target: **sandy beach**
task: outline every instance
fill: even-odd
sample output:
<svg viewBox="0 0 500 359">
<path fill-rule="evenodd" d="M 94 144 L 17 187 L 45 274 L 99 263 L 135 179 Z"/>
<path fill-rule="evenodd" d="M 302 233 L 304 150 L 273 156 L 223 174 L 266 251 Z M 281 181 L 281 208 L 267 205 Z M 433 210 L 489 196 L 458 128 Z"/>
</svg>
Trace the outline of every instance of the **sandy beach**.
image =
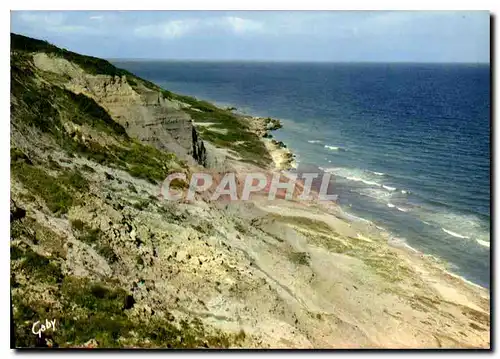
<svg viewBox="0 0 500 359">
<path fill-rule="evenodd" d="M 310 327 L 295 332 L 275 327 L 273 331 L 276 341 L 269 339 L 274 347 L 318 347 L 437 348 L 489 348 L 490 321 L 489 316 L 489 291 L 449 272 L 445 263 L 414 249 L 374 224 L 345 212 L 333 202 L 268 200 L 266 191 L 261 191 L 257 197 L 252 197 L 251 206 L 265 215 L 260 227 L 282 241 L 273 251 L 272 258 L 259 255 L 256 261 L 260 270 L 272 276 L 288 294 L 290 304 L 312 315 Z M 264 122 L 259 118 L 246 117 L 265 144 L 273 160 L 273 166 L 265 170 L 271 174 L 293 168 L 293 156 L 288 149 L 267 138 Z M 299 264 L 290 269 L 291 263 L 282 257 L 291 251 L 304 254 L 308 269 Z M 244 173 L 259 170 L 253 166 L 230 160 L 236 172 Z M 232 203 L 232 207 L 242 207 L 244 203 Z M 289 339 L 277 341 L 278 335 Z M 304 338 L 298 333 L 310 333 Z M 240 212 L 243 218 L 249 214 Z M 311 341 L 312 332 L 316 339 Z"/>
</svg>

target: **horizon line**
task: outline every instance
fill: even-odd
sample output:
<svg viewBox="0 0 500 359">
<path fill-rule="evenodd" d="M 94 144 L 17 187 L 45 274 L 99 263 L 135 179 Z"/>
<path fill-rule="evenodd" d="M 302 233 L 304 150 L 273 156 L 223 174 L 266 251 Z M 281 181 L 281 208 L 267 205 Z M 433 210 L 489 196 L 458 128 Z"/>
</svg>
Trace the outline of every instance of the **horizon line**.
<svg viewBox="0 0 500 359">
<path fill-rule="evenodd" d="M 324 60 L 326 61 L 310 60 L 281 60 L 259 59 L 244 60 L 242 59 L 194 59 L 190 58 L 182 59 L 170 59 L 148 58 L 122 58 L 114 57 L 112 58 L 104 58 L 109 61 L 126 61 L 137 62 L 141 61 L 158 62 L 183 62 L 226 63 L 293 63 L 300 64 L 298 63 L 309 64 L 452 64 L 475 65 L 490 65 L 491 61 L 485 62 L 475 62 L 453 61 L 374 61 L 332 61 Z"/>
</svg>

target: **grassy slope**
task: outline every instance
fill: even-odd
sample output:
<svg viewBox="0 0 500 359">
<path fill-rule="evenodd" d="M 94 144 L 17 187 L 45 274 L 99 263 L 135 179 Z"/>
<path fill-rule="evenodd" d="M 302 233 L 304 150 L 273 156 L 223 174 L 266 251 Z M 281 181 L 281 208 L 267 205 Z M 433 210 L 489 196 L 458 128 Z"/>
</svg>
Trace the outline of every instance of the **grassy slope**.
<svg viewBox="0 0 500 359">
<path fill-rule="evenodd" d="M 156 86 L 112 65 L 106 61 L 63 50 L 42 41 L 12 34 L 11 39 L 11 169 L 12 181 L 21 185 L 28 191 L 23 194 L 23 202 L 43 203 L 43 210 L 47 215 L 67 221 L 66 213 L 73 206 L 83 204 L 90 184 L 85 172 L 93 172 L 92 167 L 70 169 L 53 160 L 51 154 L 62 153 L 68 158 L 80 157 L 107 166 L 127 171 L 132 176 L 156 183 L 164 179 L 171 170 L 186 169 L 186 165 L 176 159 L 175 154 L 162 152 L 128 137 L 123 127 L 112 120 L 108 113 L 93 100 L 83 95 L 77 95 L 58 85 L 65 81 L 56 75 L 42 72 L 33 66 L 30 53 L 41 51 L 61 56 L 77 64 L 91 74 L 124 75 L 135 83 L 141 81 L 150 88 Z M 11 240 L 17 244 L 11 246 L 11 284 L 17 347 L 45 346 L 48 341 L 39 339 L 31 333 L 31 326 L 36 319 L 55 318 L 59 324 L 58 330 L 44 338 L 55 346 L 81 346 L 90 339 L 96 339 L 101 347 L 123 346 L 118 337 L 133 346 L 172 347 L 227 347 L 234 338 L 219 332 L 207 332 L 195 317 L 191 322 L 183 321 L 179 325 L 160 319 L 146 323 L 138 323 L 127 315 L 127 301 L 130 296 L 127 290 L 111 279 L 98 282 L 63 274 L 62 266 L 66 255 L 64 248 L 66 239 L 38 222 L 28 212 L 26 217 L 11 222 Z M 106 237 L 96 228 L 90 228 L 83 222 L 74 221 L 70 224 L 76 239 L 91 245 L 110 263 L 118 260 Z M 89 128 L 107 140 L 98 142 L 86 137 L 78 130 L 72 133 L 64 129 L 69 125 Z M 37 287 L 50 294 L 51 301 L 31 294 Z"/>
<path fill-rule="evenodd" d="M 26 52 L 43 52 L 64 58 L 76 64 L 90 74 L 100 74 L 114 76 L 126 76 L 129 83 L 134 86 L 140 83 L 153 90 L 161 91 L 166 98 L 179 101 L 191 107 L 184 110 L 197 122 L 209 122 L 214 123 L 216 128 L 226 129 L 224 134 L 200 127 L 198 131 L 202 139 L 209 141 L 219 147 L 228 148 L 236 152 L 241 156 L 243 161 L 249 162 L 261 166 L 265 166 L 271 163 L 271 159 L 264 145 L 257 135 L 249 130 L 247 122 L 229 110 L 219 108 L 210 103 L 188 96 L 177 94 L 161 88 L 153 83 L 138 77 L 128 71 L 117 68 L 107 61 L 102 59 L 78 54 L 52 45 L 48 42 L 29 38 L 21 35 L 11 34 L 11 49 Z"/>
</svg>

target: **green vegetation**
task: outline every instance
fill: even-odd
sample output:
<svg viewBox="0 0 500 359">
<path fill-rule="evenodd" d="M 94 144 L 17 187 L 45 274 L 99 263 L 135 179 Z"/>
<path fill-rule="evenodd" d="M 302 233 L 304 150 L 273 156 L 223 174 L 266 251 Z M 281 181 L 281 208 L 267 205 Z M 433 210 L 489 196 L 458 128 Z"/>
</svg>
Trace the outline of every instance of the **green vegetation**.
<svg viewBox="0 0 500 359">
<path fill-rule="evenodd" d="M 63 98 L 69 102 L 66 109 L 71 115 L 71 121 L 80 125 L 87 124 L 99 131 L 120 136 L 127 138 L 126 130 L 121 125 L 114 121 L 108 113 L 91 98 L 83 94 L 76 94 L 65 89 L 60 89 L 59 87 L 55 87 L 55 91 L 62 91 L 61 98 Z"/>
<path fill-rule="evenodd" d="M 207 332 L 200 320 L 196 318 L 189 322 L 182 320 L 177 324 L 168 320 L 152 317 L 146 322 L 138 322 L 129 318 L 125 303 L 129 294 L 122 289 L 110 283 L 92 283 L 88 279 L 69 276 L 63 280 L 55 294 L 60 305 L 56 307 L 51 303 L 39 299 L 29 300 L 25 296 L 13 295 L 16 347 L 35 347 L 37 337 L 31 333 L 31 326 L 33 322 L 47 318 L 52 318 L 56 320 L 56 331 L 43 333 L 59 347 L 70 347 L 81 346 L 91 339 L 96 339 L 99 348 L 109 348 L 133 346 L 167 348 L 194 348 L 201 347 L 224 348 L 241 342 L 247 336 L 242 331 L 235 335 L 227 335 L 215 330 L 211 333 Z M 174 318 L 170 314 L 167 318 Z"/>
<path fill-rule="evenodd" d="M 77 170 L 66 171 L 58 178 L 59 182 L 64 184 L 69 187 L 70 187 L 79 192 L 82 191 L 89 191 L 89 183 L 87 179 L 83 177 L 80 171 L 76 169 Z"/>
<path fill-rule="evenodd" d="M 19 247 L 11 246 L 11 255 L 13 260 L 20 259 L 22 260 L 19 269 L 26 275 L 39 282 L 49 283 L 53 284 L 61 282 L 63 276 L 59 264 L 53 260 L 51 260 L 46 257 L 42 256 L 35 252 L 29 247 L 23 251 Z"/>
<path fill-rule="evenodd" d="M 34 321 L 52 318 L 56 320 L 56 331 L 48 333 L 47 336 L 60 346 L 78 346 L 93 338 L 103 347 L 115 347 L 119 346 L 118 338 L 132 330 L 133 326 L 122 309 L 127 292 L 119 288 L 112 288 L 102 283 L 92 283 L 87 280 L 70 276 L 65 278 L 56 294 L 62 308 L 56 308 L 50 303 L 39 300 L 29 302 L 18 296 L 13 296 L 14 312 L 14 319 L 16 323 L 16 347 L 36 347 L 36 337 L 31 332 L 30 326 Z"/>
<path fill-rule="evenodd" d="M 83 191 L 87 191 L 89 187 L 88 181 L 82 175 L 78 170 L 65 170 L 59 177 L 55 177 L 49 174 L 41 168 L 34 165 L 28 157 L 18 149 L 12 147 L 11 152 L 11 172 L 13 176 L 23 183 L 24 187 L 32 193 L 41 197 L 52 212 L 60 214 L 65 214 L 74 203 L 77 196 Z M 58 169 L 62 169 L 59 165 Z"/>
<path fill-rule="evenodd" d="M 64 58 L 69 61 L 79 65 L 82 69 L 91 74 L 101 74 L 113 76 L 122 76 L 124 75 L 131 78 L 136 78 L 133 74 L 125 70 L 117 68 L 107 61 L 102 59 L 83 55 L 57 47 L 46 41 L 31 38 L 17 34 L 11 33 L 11 51 L 42 52 Z"/>
<path fill-rule="evenodd" d="M 69 157 L 83 157 L 106 166 L 124 170 L 134 176 L 157 184 L 173 171 L 189 171 L 186 162 L 178 160 L 174 154 L 164 152 L 130 138 L 123 127 L 114 121 L 106 110 L 89 97 L 66 90 L 63 85 L 68 81 L 69 77 L 34 68 L 31 52 L 42 52 L 67 59 L 91 74 L 104 74 L 114 76 L 126 76 L 129 84 L 135 87 L 145 86 L 160 91 L 158 86 L 136 77 L 124 70 L 117 69 L 107 61 L 77 54 L 54 46 L 44 41 L 36 40 L 11 33 L 11 126 L 21 138 L 33 139 L 31 151 L 26 151 L 23 139 L 21 149 L 14 140 L 11 150 L 11 167 L 12 179 L 19 182 L 29 193 L 15 193 L 23 202 L 44 203 L 50 211 L 58 215 L 67 214 L 72 206 L 83 204 L 83 198 L 92 188 L 88 175 L 95 172 L 91 164 L 71 167 L 74 163 L 55 153 L 62 149 Z M 11 246 L 11 285 L 14 314 L 16 346 L 31 347 L 43 345 L 47 338 L 54 346 L 67 347 L 81 346 L 91 339 L 97 340 L 98 347 L 154 347 L 171 348 L 226 347 L 246 339 L 243 331 L 235 335 L 227 335 L 217 330 L 207 330 L 199 319 L 177 321 L 168 311 L 165 320 L 162 316 L 138 317 L 129 311 L 134 302 L 131 295 L 115 281 L 93 282 L 89 279 L 63 275 L 61 264 L 71 243 L 65 243 L 67 239 L 34 220 L 32 212 L 24 218 L 11 223 L 11 236 L 15 244 Z M 111 264 L 119 260 L 106 233 L 81 219 L 72 219 L 71 224 L 75 238 L 90 246 Z M 38 339 L 30 330 L 35 321 L 43 321 L 47 318 L 55 319 L 57 330 L 44 332 L 45 338 Z M 210 223 L 201 222 L 199 227 L 209 232 L 214 229 Z M 174 181 L 173 187 L 187 187 L 185 181 Z M 178 96 L 163 90 L 164 95 L 173 98 Z M 129 191 L 138 192 L 133 185 L 129 184 Z M 38 153 L 52 153 L 45 158 Z"/>
<path fill-rule="evenodd" d="M 95 170 L 91 167 L 85 164 L 81 167 L 81 171 L 82 170 L 89 173 L 95 173 Z"/>
<path fill-rule="evenodd" d="M 62 168 L 62 166 L 49 155 L 48 158 L 48 163 L 50 168 L 56 170 L 61 170 Z"/>
<path fill-rule="evenodd" d="M 145 209 L 149 206 L 150 200 L 148 199 L 144 199 L 146 200 L 139 200 L 139 201 L 134 203 L 133 206 L 135 208 L 141 211 Z"/>
<path fill-rule="evenodd" d="M 172 168 L 186 168 L 185 164 L 181 164 L 173 154 L 169 154 L 141 143 L 128 137 L 124 128 L 113 120 L 107 112 L 92 99 L 82 94 L 75 94 L 58 86 L 35 81 L 36 76 L 28 58 L 22 54 L 13 54 L 11 64 L 11 93 L 13 98 L 12 107 L 12 118 L 16 118 L 16 125 L 23 125 L 36 128 L 43 133 L 51 135 L 52 139 L 70 155 L 78 154 L 96 162 L 107 165 L 111 165 L 128 171 L 131 175 L 156 183 L 163 180 L 168 174 L 168 165 Z M 117 140 L 120 145 L 103 146 L 99 143 L 88 139 L 83 139 L 80 129 L 74 126 L 73 133 L 68 133 L 64 128 L 63 124 L 68 121 L 79 126 L 88 126 L 103 134 L 111 136 Z M 46 51 L 58 53 L 59 49 L 45 42 L 13 35 L 13 48 L 34 51 Z M 97 63 L 90 61 L 89 66 L 96 65 L 99 72 L 109 74 L 108 65 L 115 69 L 112 65 L 103 60 L 96 59 Z M 88 58 L 80 55 L 74 54 L 80 60 Z M 70 52 L 62 52 L 66 56 Z M 74 60 L 70 55 L 69 60 Z"/>
<path fill-rule="evenodd" d="M 103 146 L 96 142 L 83 142 L 71 139 L 66 136 L 63 139 L 63 145 L 68 153 L 76 153 L 100 164 L 121 169 L 126 171 L 131 175 L 135 177 L 147 180 L 154 184 L 163 181 L 169 173 L 186 169 L 186 165 L 177 160 L 176 156 L 172 153 L 167 153 L 150 146 L 142 144 L 135 140 L 122 141 L 122 146 L 113 145 Z"/>
<path fill-rule="evenodd" d="M 127 186 L 128 190 L 134 193 L 138 193 L 136 188 L 135 187 L 132 183 L 129 183 Z"/>
<path fill-rule="evenodd" d="M 310 258 L 308 253 L 304 252 L 293 252 L 289 254 L 289 260 L 300 265 L 309 265 Z"/>
<path fill-rule="evenodd" d="M 308 231 L 297 228 L 297 231 L 309 240 L 309 242 L 315 245 L 320 246 L 325 248 L 329 251 L 335 253 L 345 253 L 350 250 L 353 246 L 348 245 L 337 233 L 333 232 L 329 235 L 327 235 L 313 231 Z"/>
<path fill-rule="evenodd" d="M 155 184 L 165 179 L 169 172 L 187 167 L 177 159 L 174 154 L 164 152 L 129 138 L 126 134 L 125 129 L 111 118 L 108 113 L 93 100 L 82 94 L 76 95 L 71 92 L 56 86 L 51 86 L 35 83 L 32 77 L 26 76 L 25 70 L 29 69 L 28 65 L 19 60 L 14 60 L 12 66 L 12 94 L 16 99 L 16 103 L 13 107 L 13 117 L 19 119 L 21 123 L 30 127 L 34 127 L 45 133 L 50 134 L 57 144 L 63 148 L 70 155 L 78 154 L 98 163 L 112 166 L 125 170 L 135 177 L 145 179 Z M 77 128 L 72 135 L 64 130 L 62 118 L 69 119 L 75 124 L 90 126 L 101 133 L 105 133 L 117 139 L 121 145 L 114 145 L 104 146 L 91 140 L 83 140 L 82 135 Z M 19 154 L 14 154 L 14 160 L 18 159 Z"/>
<path fill-rule="evenodd" d="M 11 63 L 11 96 L 17 100 L 11 103 L 11 107 L 12 117 L 19 119 L 28 126 L 37 128 L 45 133 L 49 133 L 57 127 L 61 125 L 59 118 L 57 109 L 53 106 L 54 100 L 54 94 L 50 86 L 42 84 L 37 84 L 34 80 L 35 76 L 24 59 L 13 57 Z"/>
<path fill-rule="evenodd" d="M 120 149 L 116 148 L 112 148 L 113 153 L 124 163 L 130 165 L 128 169 L 130 174 L 136 177 L 146 179 L 153 183 L 164 180 L 168 173 L 165 166 L 175 160 L 175 154 L 167 154 L 150 146 L 145 146 L 137 142 L 132 142 L 129 147 Z"/>
<path fill-rule="evenodd" d="M 72 227 L 77 230 L 81 231 L 85 228 L 85 224 L 82 220 L 78 219 L 75 219 L 70 222 Z"/>
<path fill-rule="evenodd" d="M 21 150 L 15 147 L 11 147 L 10 149 L 10 153 L 11 163 L 16 163 L 23 162 L 31 165 L 32 163 L 28 156 Z"/>
<path fill-rule="evenodd" d="M 216 230 L 213 225 L 210 221 L 204 219 L 200 219 L 193 227 L 195 229 L 199 232 L 204 233 L 209 236 L 214 234 L 216 231 Z"/>
<path fill-rule="evenodd" d="M 96 251 L 108 261 L 108 263 L 114 263 L 118 261 L 118 257 L 112 248 L 107 241 L 105 234 L 98 228 L 93 228 L 89 226 L 79 219 L 75 219 L 70 222 L 72 227 L 76 232 L 76 238 L 81 241 L 95 248 Z"/>
<path fill-rule="evenodd" d="M 356 238 L 341 236 L 337 233 L 325 222 L 304 217 L 287 216 L 283 216 L 276 214 L 272 214 L 267 216 L 269 217 L 292 226 L 312 244 L 322 247 L 333 253 L 338 253 L 361 259 L 373 272 L 390 282 L 397 282 L 409 278 L 413 275 L 412 269 L 406 264 L 401 261 L 396 254 L 388 250 L 384 250 L 380 245 L 375 242 L 369 242 Z M 300 256 L 294 253 L 290 259 L 297 262 L 305 260 Z"/>
<path fill-rule="evenodd" d="M 234 220 L 234 226 L 237 231 L 243 234 L 245 234 L 247 233 L 247 229 L 240 222 L 236 220 L 235 222 Z"/>
<path fill-rule="evenodd" d="M 39 168 L 23 162 L 11 164 L 11 169 L 12 175 L 22 182 L 26 189 L 40 196 L 45 202 L 47 206 L 52 212 L 62 214 L 66 213 L 73 203 L 73 197 L 68 189 L 61 185 L 58 179 L 48 174 L 43 170 Z"/>
<path fill-rule="evenodd" d="M 285 216 L 277 214 L 269 214 L 268 217 L 276 220 L 280 222 L 289 224 L 297 227 L 315 231 L 323 233 L 328 235 L 335 234 L 332 228 L 326 223 L 322 221 L 305 217 L 293 216 Z"/>
<path fill-rule="evenodd" d="M 102 236 L 102 231 L 99 229 L 94 228 L 90 228 L 86 226 L 84 226 L 84 227 L 81 232 L 81 233 L 78 237 L 79 240 L 89 245 L 93 245 L 97 243 L 98 243 Z"/>
<path fill-rule="evenodd" d="M 16 260 L 22 258 L 24 255 L 24 251 L 20 248 L 18 246 L 12 245 L 10 248 L 10 259 L 12 260 Z"/>
<path fill-rule="evenodd" d="M 52 259 L 59 258 L 65 259 L 67 251 L 65 245 L 66 241 L 65 237 L 55 232 L 50 228 L 38 222 L 34 219 L 30 217 L 25 217 L 20 221 L 15 221 L 11 223 L 11 238 L 14 240 L 37 245 L 39 249 L 42 253 L 49 253 Z M 19 259 L 25 255 L 23 249 L 13 246 L 15 247 L 11 247 L 11 259 Z"/>
<path fill-rule="evenodd" d="M 168 98 L 178 100 L 192 107 L 184 110 L 197 122 L 207 122 L 215 124 L 207 127 L 199 126 L 197 131 L 202 139 L 209 141 L 217 146 L 231 149 L 240 155 L 243 159 L 256 165 L 265 166 L 271 162 L 270 156 L 264 145 L 257 135 L 249 130 L 248 123 L 238 115 L 227 109 L 221 109 L 208 102 L 197 99 L 193 97 L 176 94 L 163 90 L 163 95 Z M 211 131 L 210 127 L 224 129 L 225 133 Z"/>
</svg>

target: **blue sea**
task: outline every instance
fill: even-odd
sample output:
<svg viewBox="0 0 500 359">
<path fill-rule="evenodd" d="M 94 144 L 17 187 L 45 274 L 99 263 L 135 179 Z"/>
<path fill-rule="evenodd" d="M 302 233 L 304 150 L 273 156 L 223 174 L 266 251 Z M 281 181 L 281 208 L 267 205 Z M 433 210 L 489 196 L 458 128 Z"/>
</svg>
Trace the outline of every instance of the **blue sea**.
<svg viewBox="0 0 500 359">
<path fill-rule="evenodd" d="M 456 64 L 379 64 L 196 62 L 115 61 L 115 64 L 172 91 L 211 101 L 224 106 L 235 106 L 241 112 L 259 116 L 269 116 L 281 119 L 284 127 L 272 135 L 281 140 L 296 154 L 299 165 L 313 165 L 333 174 L 335 179 L 335 193 L 339 195 L 341 206 L 348 212 L 373 222 L 416 249 L 446 261 L 452 271 L 475 283 L 489 288 L 490 280 L 490 65 Z"/>
</svg>

